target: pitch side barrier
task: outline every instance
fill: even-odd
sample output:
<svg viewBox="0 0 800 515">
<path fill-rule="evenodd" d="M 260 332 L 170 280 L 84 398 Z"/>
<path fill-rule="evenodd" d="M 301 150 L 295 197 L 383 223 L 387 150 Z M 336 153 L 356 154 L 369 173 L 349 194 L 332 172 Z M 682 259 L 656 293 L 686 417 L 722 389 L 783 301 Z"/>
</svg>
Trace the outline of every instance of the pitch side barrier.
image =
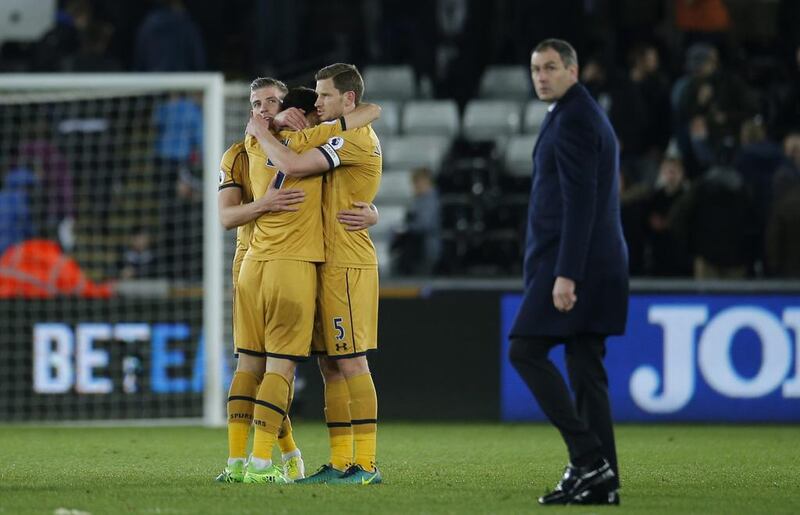
<svg viewBox="0 0 800 515">
<path fill-rule="evenodd" d="M 158 282 L 133 283 L 120 287 L 112 299 L 0 299 L 0 313 L 17 315 L 5 318 L 0 353 L 0 421 L 26 421 L 179 419 L 203 417 L 208 357 L 204 352 L 202 321 L 192 314 L 202 310 L 203 292 L 192 288 L 177 289 Z M 609 339 L 607 361 L 613 410 L 618 421 L 653 422 L 703 421 L 720 422 L 799 422 L 800 414 L 800 282 L 760 282 L 633 281 L 627 334 Z M 369 357 L 380 399 L 381 419 L 544 420 L 508 360 L 506 335 L 521 298 L 521 281 L 426 281 L 383 281 L 380 309 L 379 351 Z M 322 413 L 322 386 L 314 362 L 301 365 L 294 408 L 297 417 L 319 419 Z M 223 397 L 230 376 L 232 359 L 219 361 Z M 563 354 L 557 350 L 552 355 L 563 370 Z M 230 341 L 222 341 L 220 347 L 230 349 Z"/>
<path fill-rule="evenodd" d="M 800 281 L 736 281 L 634 280 L 631 284 L 630 311 L 626 335 L 609 339 L 607 359 L 612 407 L 616 420 L 641 422 L 690 421 L 729 422 L 800 422 Z M 398 363 L 410 345 L 426 359 L 417 360 L 417 371 L 409 376 L 427 386 L 426 399 L 432 396 L 431 390 L 441 396 L 437 415 L 498 417 L 510 421 L 545 420 L 540 410 L 507 359 L 508 345 L 507 334 L 520 303 L 521 281 L 435 281 L 419 284 L 398 282 L 384 288 L 384 293 L 410 297 L 416 288 L 419 296 L 412 307 L 400 299 L 385 299 L 382 304 L 382 327 L 391 326 L 381 333 L 381 364 L 386 363 L 383 381 L 400 380 L 397 371 L 405 368 Z M 383 396 L 387 411 L 404 404 L 392 393 Z M 564 372 L 563 347 L 551 353 L 559 368 Z M 411 416 L 410 406 L 402 415 Z"/>
</svg>

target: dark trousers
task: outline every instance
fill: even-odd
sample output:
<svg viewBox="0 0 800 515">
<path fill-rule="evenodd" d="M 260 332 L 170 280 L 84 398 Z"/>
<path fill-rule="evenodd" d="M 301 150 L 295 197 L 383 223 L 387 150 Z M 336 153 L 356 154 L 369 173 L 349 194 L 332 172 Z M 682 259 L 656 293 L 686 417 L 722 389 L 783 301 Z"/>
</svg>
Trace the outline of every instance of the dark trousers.
<svg viewBox="0 0 800 515">
<path fill-rule="evenodd" d="M 509 355 L 511 362 L 537 400 L 543 412 L 560 432 L 567 446 L 571 463 L 577 466 L 586 465 L 601 457 L 607 458 L 618 478 L 617 458 L 608 393 L 608 380 L 603 361 L 605 354 L 605 337 L 597 335 L 580 335 L 565 340 L 545 337 L 529 337 L 512 339 Z M 574 401 L 562 376 L 548 356 L 551 348 L 564 340 L 566 364 L 570 383 L 575 396 Z"/>
</svg>

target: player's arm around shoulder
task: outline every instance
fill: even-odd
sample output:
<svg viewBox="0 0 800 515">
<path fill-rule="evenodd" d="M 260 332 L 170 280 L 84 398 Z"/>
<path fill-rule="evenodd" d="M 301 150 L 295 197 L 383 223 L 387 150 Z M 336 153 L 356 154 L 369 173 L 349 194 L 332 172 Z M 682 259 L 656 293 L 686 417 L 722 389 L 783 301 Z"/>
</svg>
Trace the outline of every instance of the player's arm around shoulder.
<svg viewBox="0 0 800 515">
<path fill-rule="evenodd" d="M 328 162 L 321 152 L 313 149 L 300 153 L 282 144 L 269 130 L 269 122 L 259 117 L 251 117 L 247 126 L 247 133 L 255 137 L 266 152 L 275 166 L 289 176 L 298 177 L 303 177 L 324 172 L 329 169 Z"/>
<path fill-rule="evenodd" d="M 361 128 L 370 124 L 379 118 L 380 118 L 382 110 L 380 106 L 376 104 L 362 102 L 352 111 L 342 117 L 344 130 Z"/>
</svg>

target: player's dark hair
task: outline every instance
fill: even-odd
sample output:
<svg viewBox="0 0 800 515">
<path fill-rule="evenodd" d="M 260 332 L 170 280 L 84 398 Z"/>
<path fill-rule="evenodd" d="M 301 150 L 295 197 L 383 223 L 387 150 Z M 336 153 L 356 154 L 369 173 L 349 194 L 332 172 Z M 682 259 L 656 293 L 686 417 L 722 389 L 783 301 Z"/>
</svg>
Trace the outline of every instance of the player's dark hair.
<svg viewBox="0 0 800 515">
<path fill-rule="evenodd" d="M 557 52 L 560 56 L 563 64 L 566 68 L 572 65 L 578 65 L 578 60 L 577 53 L 571 44 L 564 40 L 554 38 L 550 38 L 542 41 L 532 50 L 531 55 L 536 52 L 540 52 L 551 49 Z"/>
<path fill-rule="evenodd" d="M 317 99 L 317 94 L 314 90 L 307 87 L 296 87 L 289 90 L 289 91 L 283 100 L 282 109 L 285 109 L 293 107 L 303 110 L 306 114 L 314 112 L 316 111 L 315 103 Z"/>
<path fill-rule="evenodd" d="M 280 90 L 283 94 L 287 94 L 289 90 L 285 83 L 277 79 L 269 77 L 259 77 L 252 81 L 250 85 L 250 90 L 251 92 L 267 87 L 274 87 Z"/>
<path fill-rule="evenodd" d="M 364 81 L 356 66 L 350 64 L 340 63 L 336 63 L 320 69 L 316 74 L 314 79 L 318 80 L 333 79 L 334 86 L 340 93 L 344 93 L 348 91 L 353 91 L 355 95 L 355 105 L 359 104 L 364 93 Z"/>
</svg>

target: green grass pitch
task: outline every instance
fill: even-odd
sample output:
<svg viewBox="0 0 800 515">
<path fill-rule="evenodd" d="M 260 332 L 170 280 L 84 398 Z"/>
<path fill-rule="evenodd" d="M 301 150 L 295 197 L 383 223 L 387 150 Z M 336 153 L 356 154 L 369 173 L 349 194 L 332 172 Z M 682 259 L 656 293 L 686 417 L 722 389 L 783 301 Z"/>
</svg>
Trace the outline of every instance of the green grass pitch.
<svg viewBox="0 0 800 515">
<path fill-rule="evenodd" d="M 482 424 L 382 423 L 379 427 L 379 461 L 386 483 L 373 486 L 288 485 L 284 486 L 214 484 L 211 479 L 222 469 L 226 456 L 226 432 L 195 427 L 107 428 L 83 428 L 52 426 L 0 426 L 0 514 L 105 514 L 128 513 L 164 514 L 383 513 L 593 513 L 800 514 L 800 428 L 793 426 L 655 426 L 619 425 L 617 430 L 622 476 L 622 507 L 538 507 L 535 498 L 556 482 L 565 463 L 565 450 L 555 430 L 546 425 Z M 302 422 L 294 427 L 309 473 L 327 459 L 327 441 L 324 423 Z"/>
</svg>

